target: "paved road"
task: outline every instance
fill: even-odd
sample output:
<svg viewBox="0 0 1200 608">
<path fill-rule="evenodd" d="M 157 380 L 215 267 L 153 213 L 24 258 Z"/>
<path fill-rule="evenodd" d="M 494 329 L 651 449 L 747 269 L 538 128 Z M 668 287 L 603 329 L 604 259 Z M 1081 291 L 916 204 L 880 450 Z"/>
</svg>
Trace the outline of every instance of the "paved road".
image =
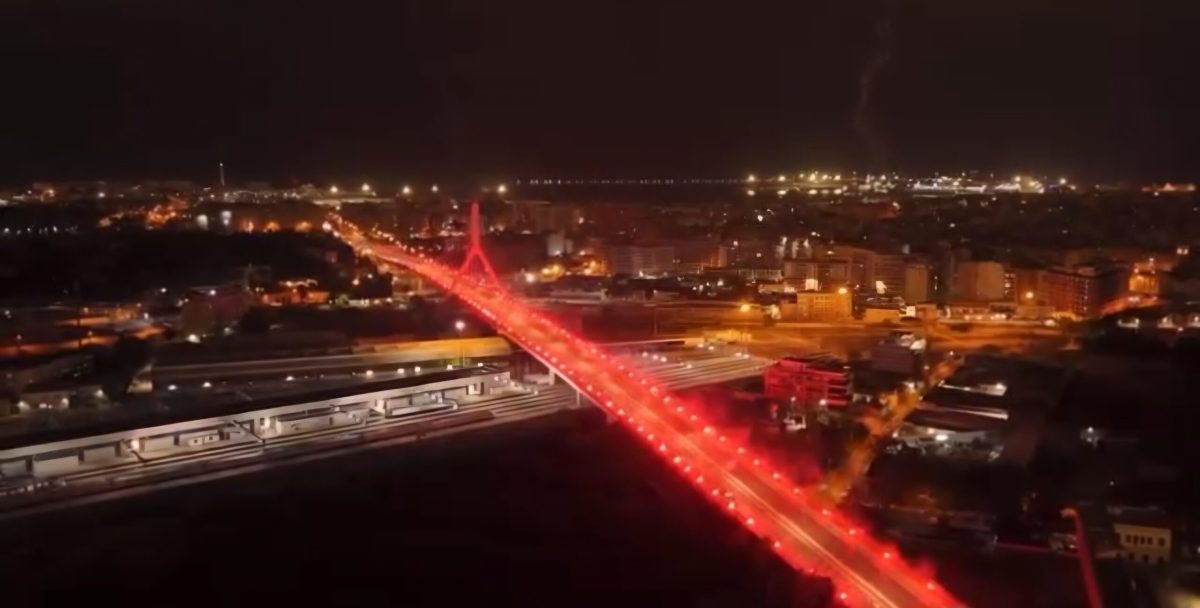
<svg viewBox="0 0 1200 608">
<path fill-rule="evenodd" d="M 462 357 L 470 359 L 508 356 L 512 350 L 507 341 L 498 337 L 487 337 L 410 342 L 389 347 L 381 352 L 340 355 L 265 359 L 261 360 L 157 366 L 151 371 L 155 382 L 199 382 L 238 378 L 276 378 L 281 380 L 289 375 L 307 375 L 360 372 L 370 369 L 391 368 L 398 366 L 411 365 L 415 362 L 456 360 Z"/>
</svg>

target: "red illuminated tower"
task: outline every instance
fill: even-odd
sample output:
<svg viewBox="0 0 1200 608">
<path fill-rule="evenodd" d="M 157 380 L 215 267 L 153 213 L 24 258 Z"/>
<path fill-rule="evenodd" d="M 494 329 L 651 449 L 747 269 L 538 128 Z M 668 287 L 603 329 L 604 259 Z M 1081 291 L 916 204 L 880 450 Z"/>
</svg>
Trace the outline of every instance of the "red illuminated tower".
<svg viewBox="0 0 1200 608">
<path fill-rule="evenodd" d="M 501 288 L 502 286 L 490 262 L 484 253 L 482 247 L 482 232 L 479 205 L 479 201 L 471 201 L 468 230 L 469 238 L 469 248 L 466 256 L 459 270 L 460 275 L 469 275 L 472 260 L 476 260 L 490 279 L 496 288 Z"/>
</svg>

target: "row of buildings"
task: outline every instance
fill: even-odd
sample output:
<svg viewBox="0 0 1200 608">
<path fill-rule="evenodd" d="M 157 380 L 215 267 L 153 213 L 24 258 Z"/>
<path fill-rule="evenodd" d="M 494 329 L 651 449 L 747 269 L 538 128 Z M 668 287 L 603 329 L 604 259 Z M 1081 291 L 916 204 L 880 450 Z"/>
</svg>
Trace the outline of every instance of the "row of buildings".
<svg viewBox="0 0 1200 608">
<path fill-rule="evenodd" d="M 1041 267 L 1022 267 L 989 260 L 960 260 L 954 255 L 940 256 L 882 253 L 858 247 L 836 246 L 776 261 L 750 244 L 751 256 L 746 256 L 747 243 L 718 244 L 708 240 L 680 240 L 649 245 L 608 245 L 599 251 L 609 274 L 648 277 L 707 272 L 719 272 L 763 283 L 778 283 L 786 293 L 816 292 L 826 294 L 810 296 L 813 303 L 798 302 L 800 307 L 837 304 L 837 291 L 842 287 L 851 293 L 898 298 L 908 304 L 933 301 L 943 305 L 957 303 L 987 304 L 1004 302 L 1019 305 L 1039 316 L 1062 314 L 1085 319 L 1101 314 L 1108 305 L 1131 293 L 1156 293 L 1156 285 L 1147 286 L 1146 274 L 1134 272 L 1129 265 L 1108 262 Z"/>
</svg>

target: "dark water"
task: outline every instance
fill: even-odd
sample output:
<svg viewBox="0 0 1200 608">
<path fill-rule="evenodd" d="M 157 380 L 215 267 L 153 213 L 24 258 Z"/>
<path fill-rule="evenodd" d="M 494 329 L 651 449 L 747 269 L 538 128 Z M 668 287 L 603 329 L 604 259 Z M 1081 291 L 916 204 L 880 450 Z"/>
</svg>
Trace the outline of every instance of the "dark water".
<svg viewBox="0 0 1200 608">
<path fill-rule="evenodd" d="M 713 509 L 648 452 L 621 431 L 584 414 L 424 446 L 379 449 L 6 523 L 0 529 L 0 574 L 5 606 L 57 605 L 154 606 L 202 605 L 397 606 L 823 606 L 824 582 L 792 576 L 762 546 Z"/>
</svg>

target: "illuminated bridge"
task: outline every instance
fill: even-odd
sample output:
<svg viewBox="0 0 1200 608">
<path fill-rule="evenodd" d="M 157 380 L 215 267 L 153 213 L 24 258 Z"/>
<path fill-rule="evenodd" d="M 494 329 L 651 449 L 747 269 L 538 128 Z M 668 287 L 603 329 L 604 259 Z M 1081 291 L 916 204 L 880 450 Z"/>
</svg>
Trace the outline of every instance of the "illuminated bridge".
<svg viewBox="0 0 1200 608">
<path fill-rule="evenodd" d="M 358 247 L 385 262 L 410 268 L 461 299 L 487 321 L 644 440 L 651 449 L 692 482 L 696 489 L 743 525 L 798 571 L 827 576 L 834 582 L 836 599 L 845 605 L 898 608 L 959 606 L 963 605 L 939 585 L 928 570 L 904 562 L 895 547 L 873 540 L 856 524 L 783 475 L 772 463 L 700 415 L 686 401 L 666 391 L 656 379 L 634 369 L 632 363 L 611 355 L 562 328 L 503 289 L 480 248 L 477 205 L 472 208 L 472 244 L 462 268 L 456 270 L 399 246 L 363 240 L 359 235 L 342 233 Z M 470 274 L 472 260 L 483 266 L 484 279 Z"/>
</svg>

